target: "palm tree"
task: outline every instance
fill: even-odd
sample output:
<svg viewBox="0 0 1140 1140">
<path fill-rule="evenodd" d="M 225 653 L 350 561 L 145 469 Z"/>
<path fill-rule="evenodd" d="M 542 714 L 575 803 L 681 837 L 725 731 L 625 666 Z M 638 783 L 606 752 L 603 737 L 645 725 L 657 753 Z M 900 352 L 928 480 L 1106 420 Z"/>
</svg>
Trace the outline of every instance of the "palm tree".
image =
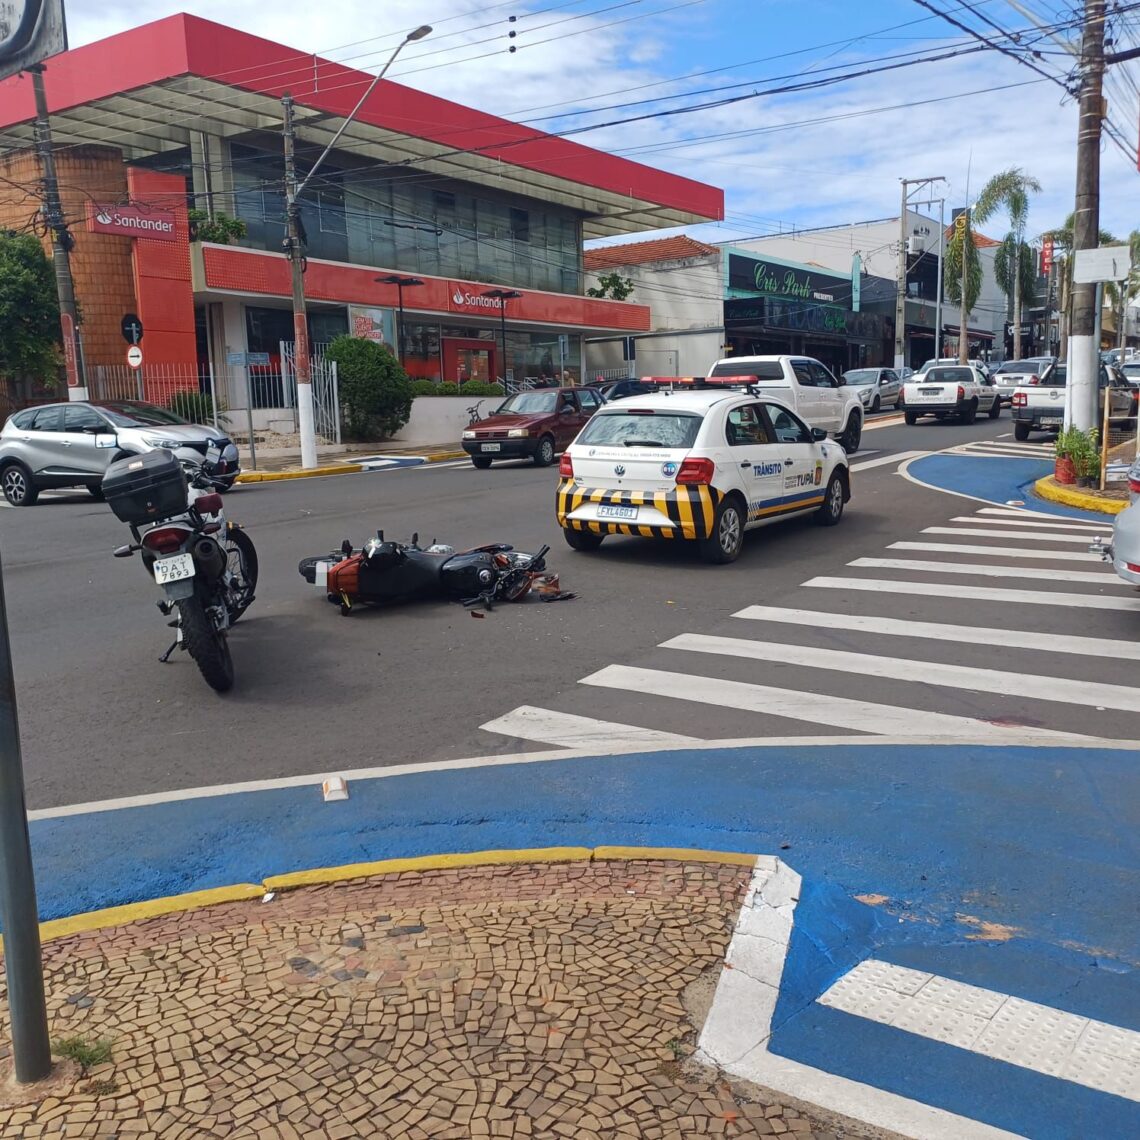
<svg viewBox="0 0 1140 1140">
<path fill-rule="evenodd" d="M 944 275 L 945 290 L 948 300 L 960 306 L 959 343 L 959 361 L 965 365 L 968 358 L 968 341 L 967 326 L 968 316 L 976 304 L 981 290 L 983 273 L 970 221 L 970 213 L 968 209 L 956 218 L 952 236 L 947 248 Z M 963 256 L 965 256 L 965 273 L 963 273 Z"/>
<path fill-rule="evenodd" d="M 1000 209 L 1004 208 L 1010 218 L 1010 230 L 1002 244 L 1005 255 L 1003 268 L 999 269 L 995 260 L 995 275 L 998 285 L 1013 300 L 1013 321 L 1014 359 L 1021 359 L 1021 309 L 1024 284 L 1028 278 L 1031 285 L 1026 299 L 1032 300 L 1032 281 L 1035 275 L 1034 257 L 1025 240 L 1030 193 L 1040 193 L 1042 187 L 1036 179 L 1019 168 L 1015 167 L 999 173 L 989 180 L 979 196 L 974 212 L 977 223 L 983 224 Z"/>
<path fill-rule="evenodd" d="M 1130 252 L 1130 269 L 1128 277 L 1120 283 L 1110 282 L 1105 284 L 1105 293 L 1113 307 L 1116 318 L 1116 325 L 1119 346 L 1123 347 L 1125 338 L 1124 333 L 1125 320 L 1128 307 L 1140 294 L 1140 230 L 1132 230 L 1127 241 Z"/>
</svg>

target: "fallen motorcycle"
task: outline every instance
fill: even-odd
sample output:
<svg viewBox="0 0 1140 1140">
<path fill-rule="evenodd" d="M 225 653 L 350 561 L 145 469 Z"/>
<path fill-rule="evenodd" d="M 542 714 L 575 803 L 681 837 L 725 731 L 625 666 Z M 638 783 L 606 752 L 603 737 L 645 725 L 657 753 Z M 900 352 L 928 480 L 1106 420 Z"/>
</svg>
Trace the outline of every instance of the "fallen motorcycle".
<svg viewBox="0 0 1140 1140">
<path fill-rule="evenodd" d="M 385 540 L 382 530 L 357 551 L 347 539 L 338 552 L 304 558 L 298 565 L 299 574 L 322 591 L 329 602 L 338 605 L 343 616 L 360 604 L 386 606 L 433 598 L 444 598 L 461 602 L 465 607 L 491 609 L 496 603 L 521 601 L 533 591 L 546 600 L 558 600 L 569 596 L 560 591 L 556 576 L 546 574 L 545 557 L 550 547 L 545 545 L 533 554 L 514 550 L 510 544 L 494 543 L 457 553 L 451 546 L 436 543 L 421 549 L 416 534 L 408 544 Z"/>
</svg>

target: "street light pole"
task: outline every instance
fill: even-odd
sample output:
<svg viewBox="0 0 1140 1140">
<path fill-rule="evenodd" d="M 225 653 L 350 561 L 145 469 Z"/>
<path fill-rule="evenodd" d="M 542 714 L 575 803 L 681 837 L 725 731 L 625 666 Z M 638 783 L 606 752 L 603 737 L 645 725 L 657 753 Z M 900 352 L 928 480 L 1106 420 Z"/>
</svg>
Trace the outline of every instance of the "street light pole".
<svg viewBox="0 0 1140 1140">
<path fill-rule="evenodd" d="M 288 92 L 283 96 L 285 168 L 286 220 L 287 235 L 284 244 L 286 254 L 291 263 L 292 301 L 294 320 L 294 369 L 297 391 L 298 424 L 300 437 L 302 467 L 308 470 L 317 466 L 308 330 L 304 282 L 303 227 L 301 223 L 299 201 L 306 188 L 406 43 L 425 38 L 433 29 L 428 25 L 421 25 L 406 36 L 396 47 L 304 178 L 298 183 L 295 164 L 295 131 L 292 112 L 293 101 Z"/>
<path fill-rule="evenodd" d="M 399 326 L 397 338 L 400 365 L 403 366 L 406 353 L 405 321 L 403 294 L 404 287 L 423 286 L 425 281 L 416 277 L 394 274 L 374 279 L 378 283 L 396 285 L 398 292 L 398 314 Z"/>
<path fill-rule="evenodd" d="M 481 295 L 499 300 L 501 333 L 501 344 L 503 383 L 504 395 L 507 395 L 507 374 L 506 327 L 506 304 L 508 300 L 522 298 L 522 293 L 512 290 L 495 289 L 484 291 Z"/>
</svg>

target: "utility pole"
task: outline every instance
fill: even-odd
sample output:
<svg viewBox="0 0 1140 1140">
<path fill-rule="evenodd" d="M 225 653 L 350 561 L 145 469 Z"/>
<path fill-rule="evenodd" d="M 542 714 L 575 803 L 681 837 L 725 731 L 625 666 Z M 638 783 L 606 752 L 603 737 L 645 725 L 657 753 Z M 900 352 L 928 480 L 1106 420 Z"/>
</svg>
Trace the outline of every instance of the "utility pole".
<svg viewBox="0 0 1140 1140">
<path fill-rule="evenodd" d="M 1076 164 L 1077 173 L 1072 256 L 1079 251 L 1096 248 L 1099 243 L 1100 156 L 1102 125 L 1102 88 L 1105 65 L 1104 45 L 1106 0 L 1085 0 L 1084 22 L 1080 63 L 1081 80 Z M 1069 374 L 1071 424 L 1083 430 L 1098 426 L 1098 343 L 1095 337 L 1099 318 L 1096 284 L 1074 282 L 1072 288 L 1072 316 L 1069 346 L 1071 358 Z"/>
<path fill-rule="evenodd" d="M 896 370 L 906 367 L 905 321 L 907 284 L 907 230 L 909 187 L 927 186 L 937 182 L 945 182 L 945 178 L 940 176 L 931 178 L 911 179 L 901 179 L 900 227 L 899 234 L 899 253 L 897 267 L 895 327 L 895 354 L 894 365 Z"/>
<path fill-rule="evenodd" d="M 317 466 L 307 316 L 304 286 L 304 247 L 299 200 L 308 185 L 377 86 L 403 47 L 430 34 L 431 26 L 421 25 L 408 34 L 396 47 L 302 181 L 297 180 L 295 157 L 295 128 L 293 118 L 293 100 L 288 92 L 282 97 L 286 203 L 286 227 L 285 252 L 290 261 L 294 323 L 294 368 L 297 390 L 298 426 L 300 436 L 302 468 L 311 469 Z"/>
<path fill-rule="evenodd" d="M 36 114 L 35 139 L 43 170 L 45 222 L 52 235 L 53 265 L 56 278 L 68 395 L 71 400 L 88 400 L 85 368 L 78 331 L 78 314 L 69 256 L 75 242 L 68 229 L 60 200 L 43 74 L 45 69 L 41 63 L 31 67 Z"/>
</svg>

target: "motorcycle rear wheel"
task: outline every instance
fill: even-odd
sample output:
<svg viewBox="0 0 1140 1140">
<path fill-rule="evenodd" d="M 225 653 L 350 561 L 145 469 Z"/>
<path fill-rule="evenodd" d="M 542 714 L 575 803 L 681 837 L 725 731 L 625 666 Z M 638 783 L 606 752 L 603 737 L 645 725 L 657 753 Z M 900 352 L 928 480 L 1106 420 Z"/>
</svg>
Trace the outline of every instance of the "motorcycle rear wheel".
<svg viewBox="0 0 1140 1140">
<path fill-rule="evenodd" d="M 183 643 L 211 688 L 220 693 L 230 691 L 234 682 L 234 669 L 225 633 L 215 629 L 204 608 L 201 598 L 194 596 L 177 602 Z"/>
<path fill-rule="evenodd" d="M 258 562 L 256 550 L 252 541 L 241 528 L 228 523 L 225 545 L 228 561 L 227 570 L 238 578 L 238 583 L 230 591 L 227 602 L 231 624 L 236 622 L 253 601 L 258 577 Z"/>
</svg>

